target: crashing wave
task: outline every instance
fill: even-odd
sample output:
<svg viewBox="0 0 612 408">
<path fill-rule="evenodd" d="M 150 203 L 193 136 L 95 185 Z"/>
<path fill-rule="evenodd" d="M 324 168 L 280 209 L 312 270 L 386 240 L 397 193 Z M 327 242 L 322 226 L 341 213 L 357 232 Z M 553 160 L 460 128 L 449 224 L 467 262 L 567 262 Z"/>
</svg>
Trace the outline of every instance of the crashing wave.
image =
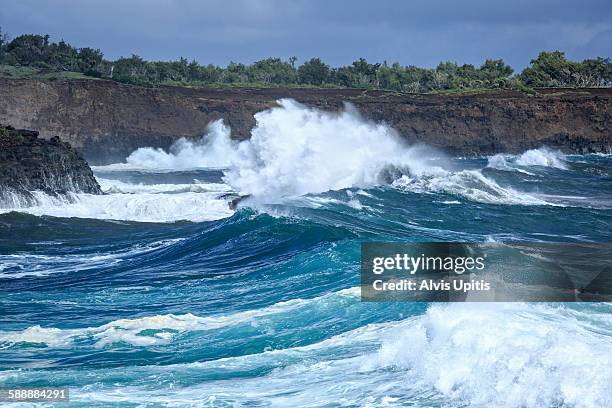
<svg viewBox="0 0 612 408">
<path fill-rule="evenodd" d="M 286 198 L 349 188 L 366 188 L 384 184 L 420 193 L 444 193 L 462 196 L 472 201 L 501 204 L 532 205 L 550 204 L 542 198 L 501 185 L 478 170 L 457 170 L 443 154 L 428 146 L 410 146 L 388 125 L 365 120 L 350 104 L 341 112 L 334 113 L 306 107 L 290 99 L 278 100 L 278 106 L 256 114 L 256 126 L 252 129 L 250 139 L 239 143 L 230 139 L 230 129 L 219 120 L 211 124 L 203 137 L 196 141 L 180 139 L 167 152 L 161 149 L 141 148 L 135 151 L 123 163 L 97 167 L 97 172 L 130 171 L 164 172 L 206 168 L 225 168 L 224 183 L 204 183 L 140 185 L 105 179 L 99 179 L 107 195 L 71 194 L 65 197 L 54 197 L 35 191 L 28 202 L 6 200 L 5 211 L 18 210 L 37 215 L 44 215 L 156 222 L 168 222 L 180 220 L 203 221 L 224 218 L 232 214 L 225 199 L 220 199 L 219 194 L 232 192 L 248 197 L 255 203 L 276 203 Z M 529 166 L 544 166 L 566 168 L 561 153 L 542 148 L 528 151 L 519 156 L 493 156 L 489 161 L 489 167 L 508 169 Z M 357 210 L 360 203 L 352 202 Z"/>
<path fill-rule="evenodd" d="M 408 191 L 422 193 L 444 193 L 462 196 L 472 201 L 493 204 L 538 205 L 557 205 L 535 195 L 519 191 L 509 187 L 502 187 L 494 180 L 485 176 L 478 170 L 465 170 L 456 172 L 439 171 L 431 174 L 422 174 L 417 176 L 405 175 L 392 182 L 392 186 Z"/>
<path fill-rule="evenodd" d="M 599 334 L 578 320 L 570 310 L 520 304 L 501 304 L 484 306 L 477 304 L 458 304 L 447 306 L 434 306 L 422 317 L 388 334 L 379 353 L 379 366 L 394 366 L 408 371 L 412 381 L 425 386 L 432 386 L 448 398 L 472 406 L 495 406 L 528 407 L 555 406 L 592 407 L 610 406 L 612 391 L 612 346 L 606 334 Z"/>
<path fill-rule="evenodd" d="M 529 174 L 533 174 L 519 167 L 529 167 L 534 166 L 554 168 L 564 170 L 568 169 L 566 162 L 566 156 L 558 150 L 552 150 L 542 146 L 541 148 L 528 150 L 519 155 L 497 154 L 493 156 L 489 157 L 487 167 L 507 171 L 517 171 Z"/>
<path fill-rule="evenodd" d="M 232 156 L 236 150 L 234 141 L 230 139 L 230 128 L 225 126 L 222 120 L 218 120 L 211 123 L 202 137 L 198 140 L 190 140 L 182 138 L 173 143 L 168 152 L 160 148 L 145 147 L 137 149 L 127 157 L 125 163 L 117 163 L 104 166 L 97 166 L 91 167 L 95 171 L 153 170 L 157 171 L 170 170 L 184 170 L 204 168 L 223 168 L 228 166 L 235 160 Z"/>
<path fill-rule="evenodd" d="M 138 194 L 120 193 L 97 195 L 74 193 L 63 196 L 52 196 L 39 191 L 32 192 L 33 202 L 16 203 L 15 207 L 5 207 L 0 209 L 0 213 L 6 212 L 17 211 L 39 216 L 44 215 L 59 217 L 69 217 L 147 222 L 171 222 L 185 220 L 198 222 L 215 220 L 231 216 L 233 212 L 228 207 L 227 201 L 219 197 L 219 192 L 186 192 L 171 194 L 159 194 L 159 192 L 143 192 Z"/>
</svg>

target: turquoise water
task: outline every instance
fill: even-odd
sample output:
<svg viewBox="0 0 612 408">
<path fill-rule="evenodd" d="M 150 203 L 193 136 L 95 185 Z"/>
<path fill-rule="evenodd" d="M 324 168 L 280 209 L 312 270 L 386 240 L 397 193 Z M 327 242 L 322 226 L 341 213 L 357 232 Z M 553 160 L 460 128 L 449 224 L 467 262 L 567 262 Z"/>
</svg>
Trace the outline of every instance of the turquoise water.
<svg viewBox="0 0 612 408">
<path fill-rule="evenodd" d="M 320 192 L 288 195 L 280 199 L 247 201 L 235 212 L 229 210 L 221 193 L 234 190 L 225 170 L 200 168 L 162 169 L 109 166 L 94 169 L 108 196 L 73 195 L 69 200 L 38 195 L 38 206 L 4 210 L 0 222 L 0 387 L 70 387 L 71 400 L 68 406 L 251 406 L 327 407 L 344 406 L 566 406 L 603 407 L 612 405 L 612 314 L 611 304 L 475 304 L 361 303 L 358 293 L 360 241 L 578 242 L 609 242 L 612 236 L 612 156 L 564 156 L 544 149 L 521 155 L 474 159 L 446 158 L 447 171 L 397 175 L 384 182 Z"/>
</svg>

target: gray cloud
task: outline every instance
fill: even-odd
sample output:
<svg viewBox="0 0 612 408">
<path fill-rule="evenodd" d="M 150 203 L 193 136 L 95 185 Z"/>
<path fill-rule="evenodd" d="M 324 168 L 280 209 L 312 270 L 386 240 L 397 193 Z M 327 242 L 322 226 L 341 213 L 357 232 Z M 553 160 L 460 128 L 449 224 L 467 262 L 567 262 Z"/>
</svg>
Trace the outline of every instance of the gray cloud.
<svg viewBox="0 0 612 408">
<path fill-rule="evenodd" d="M 0 26 L 13 36 L 25 33 L 49 33 L 54 40 L 64 39 L 77 46 L 92 46 L 101 49 L 109 59 L 137 53 L 148 59 L 173 59 L 183 56 L 203 63 L 226 64 L 231 61 L 246 62 L 269 56 L 289 57 L 295 55 L 302 61 L 316 55 L 333 65 L 347 64 L 361 56 L 373 61 L 388 61 L 432 67 L 443 59 L 477 64 L 490 57 L 503 58 L 517 69 L 523 68 L 541 50 L 562 49 L 572 58 L 579 59 L 596 56 L 610 56 L 612 49 L 612 3 L 608 0 L 573 1 L 553 0 L 532 1 L 450 0 L 372 1 L 360 0 L 338 1 L 306 0 L 283 1 L 279 0 L 131 0 L 57 0 L 53 2 L 32 0 L 10 1 L 4 0 L 0 12 Z"/>
</svg>

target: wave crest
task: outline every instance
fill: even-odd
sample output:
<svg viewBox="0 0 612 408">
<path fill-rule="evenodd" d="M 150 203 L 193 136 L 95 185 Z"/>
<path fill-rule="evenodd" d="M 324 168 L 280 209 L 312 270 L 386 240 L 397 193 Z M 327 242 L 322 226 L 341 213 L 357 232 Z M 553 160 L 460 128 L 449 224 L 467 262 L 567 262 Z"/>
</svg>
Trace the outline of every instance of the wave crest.
<svg viewBox="0 0 612 408">
<path fill-rule="evenodd" d="M 592 332 L 570 316 L 558 316 L 563 311 L 544 306 L 536 307 L 525 305 L 489 305 L 486 309 L 480 305 L 432 306 L 425 315 L 406 327 L 399 329 L 385 341 L 379 353 L 380 365 L 390 365 L 410 370 L 413 380 L 431 385 L 448 397 L 478 406 L 564 406 L 591 407 L 610 406 L 612 391 L 612 348 L 606 336 Z"/>
<path fill-rule="evenodd" d="M 180 170 L 204 168 L 223 168 L 229 166 L 233 161 L 233 155 L 236 150 L 234 141 L 230 140 L 230 129 L 220 119 L 209 124 L 204 135 L 199 140 L 189 140 L 185 138 L 178 139 L 170 148 L 168 152 L 160 148 L 145 147 L 137 149 L 127 157 L 125 163 L 117 163 L 109 165 L 92 167 L 96 171 L 131 170 Z"/>
<path fill-rule="evenodd" d="M 252 131 L 251 138 L 239 145 L 237 159 L 226 176 L 226 181 L 242 193 L 263 196 L 268 200 L 285 196 L 294 196 L 353 187 L 366 187 L 381 183 L 382 171 L 390 165 L 409 167 L 416 172 L 422 163 L 436 156 L 432 149 L 409 147 L 390 126 L 364 120 L 349 104 L 340 113 L 330 113 L 306 107 L 292 100 L 284 99 L 278 102 L 279 106 L 255 115 L 257 125 Z"/>
<path fill-rule="evenodd" d="M 566 156 L 558 150 L 552 150 L 546 147 L 539 147 L 541 148 L 528 150 L 519 155 L 497 154 L 488 158 L 488 163 L 487 167 L 507 171 L 516 171 L 532 174 L 519 167 L 529 167 L 534 166 L 554 168 L 564 170 L 568 169 L 566 162 Z"/>
</svg>

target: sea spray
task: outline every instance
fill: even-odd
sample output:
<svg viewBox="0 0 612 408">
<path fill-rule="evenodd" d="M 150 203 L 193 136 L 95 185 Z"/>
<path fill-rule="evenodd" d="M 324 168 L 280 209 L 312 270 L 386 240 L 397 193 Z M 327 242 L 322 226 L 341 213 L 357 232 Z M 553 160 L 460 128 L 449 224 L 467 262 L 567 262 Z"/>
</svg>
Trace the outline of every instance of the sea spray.
<svg viewBox="0 0 612 408">
<path fill-rule="evenodd" d="M 204 168 L 222 168 L 230 166 L 235 160 L 234 156 L 237 142 L 230 140 L 230 129 L 219 119 L 210 124 L 202 137 L 196 140 L 181 138 L 172 144 L 168 152 L 160 148 L 145 147 L 137 149 L 127 157 L 125 163 L 118 163 L 105 166 L 98 166 L 92 168 L 97 171 L 128 170 L 178 170 Z"/>
<path fill-rule="evenodd" d="M 281 99 L 278 106 L 255 114 L 256 126 L 252 129 L 250 139 L 240 142 L 231 139 L 230 130 L 221 120 L 212 122 L 200 140 L 179 139 L 168 151 L 148 147 L 135 150 L 123 163 L 95 167 L 94 171 L 107 195 L 95 197 L 87 194 L 72 194 L 66 197 L 55 197 L 34 191 L 29 201 L 4 200 L 1 212 L 16 210 L 37 215 L 158 222 L 215 220 L 233 215 L 224 196 L 230 193 L 252 196 L 247 205 L 279 203 L 288 198 L 350 188 L 366 189 L 377 185 L 387 185 L 400 190 L 421 194 L 449 194 L 477 202 L 512 205 L 593 205 L 573 197 L 542 194 L 537 187 L 527 191 L 514 180 L 499 181 L 481 168 L 465 168 L 462 161 L 452 160 L 433 148 L 422 145 L 410 145 L 390 126 L 365 119 L 349 104 L 339 112 L 329 112 L 307 107 L 289 99 Z M 516 156 L 500 154 L 489 158 L 487 167 L 526 174 L 536 178 L 535 167 L 554 170 L 567 168 L 567 158 L 560 153 L 541 147 Z M 172 179 L 174 173 L 182 181 L 169 184 L 160 180 Z M 354 198 L 348 204 L 358 210 L 364 209 Z M 132 180 L 146 174 L 144 185 Z M 225 170 L 213 177 L 211 168 Z M 200 174 L 206 177 L 206 182 L 199 182 Z M 150 184 L 153 175 L 161 179 Z"/>
<path fill-rule="evenodd" d="M 536 166 L 551 167 L 561 169 L 568 169 L 564 161 L 565 156 L 559 151 L 554 151 L 544 147 L 541 148 L 529 150 L 517 157 L 516 164 L 524 166 Z"/>
<path fill-rule="evenodd" d="M 534 166 L 554 168 L 564 170 L 568 169 L 566 162 L 566 156 L 558 150 L 552 150 L 546 147 L 539 147 L 541 148 L 528 150 L 519 155 L 499 154 L 494 155 L 488 158 L 488 167 L 500 170 L 513 171 L 517 171 L 532 175 L 533 174 L 519 167 L 529 167 Z"/>
<path fill-rule="evenodd" d="M 123 164 L 100 167 L 95 170 L 131 169 L 174 170 L 196 169 L 203 166 L 227 168 L 223 180 L 239 194 L 252 196 L 251 203 L 275 203 L 285 198 L 355 187 L 364 188 L 384 184 L 415 192 L 428 192 L 458 194 L 475 201 L 503 204 L 547 204 L 546 200 L 501 185 L 478 170 L 459 170 L 442 152 L 425 145 L 410 145 L 390 126 L 365 119 L 352 105 L 348 104 L 339 112 L 329 112 L 305 106 L 291 99 L 280 99 L 276 107 L 255 114 L 256 126 L 252 129 L 250 139 L 239 143 L 231 140 L 229 128 L 220 121 L 213 122 L 199 141 L 178 140 L 167 153 L 161 149 L 141 148 L 132 153 Z M 543 151 L 527 152 L 519 158 L 524 162 L 554 162 L 554 152 Z M 494 163 L 503 163 L 506 168 L 505 157 L 500 155 Z"/>
<path fill-rule="evenodd" d="M 181 187 L 182 191 L 169 191 L 162 193 L 158 185 L 152 185 L 149 191 L 142 191 L 136 194 L 128 193 L 116 193 L 102 195 L 80 194 L 73 193 L 62 196 L 52 196 L 36 190 L 32 195 L 33 203 L 26 203 L 22 206 L 0 208 L 0 213 L 17 211 L 39 216 L 46 215 L 57 217 L 69 217 L 133 221 L 142 222 L 171 222 L 183 220 L 188 220 L 196 222 L 215 220 L 231 216 L 234 212 L 229 209 L 226 201 L 218 197 L 223 193 L 216 191 L 203 191 L 195 184 L 189 187 Z"/>
<path fill-rule="evenodd" d="M 383 171 L 390 166 L 403 171 L 421 172 L 425 161 L 436 158 L 433 149 L 409 147 L 392 128 L 382 123 L 376 123 L 363 119 L 358 112 L 349 105 L 340 113 L 332 113 L 306 107 L 292 100 L 284 99 L 278 102 L 279 106 L 255 115 L 257 125 L 252 131 L 250 140 L 239 144 L 237 160 L 226 175 L 226 181 L 243 194 L 250 194 L 272 200 L 281 197 L 318 193 L 352 187 L 366 187 L 383 183 Z"/>
<path fill-rule="evenodd" d="M 393 366 L 402 369 L 423 387 L 432 386 L 452 401 L 448 406 L 461 405 L 526 407 L 549 406 L 597 407 L 610 405 L 612 386 L 610 371 L 612 367 L 612 345 L 607 334 L 593 331 L 590 322 L 580 322 L 575 316 L 586 318 L 582 307 L 575 311 L 561 307 L 523 303 L 500 303 L 496 304 L 469 304 L 435 305 L 429 308 L 426 314 L 395 329 L 386 337 L 378 354 L 378 366 Z"/>
<path fill-rule="evenodd" d="M 541 205 L 549 204 L 545 199 L 516 190 L 509 186 L 501 186 L 493 179 L 483 175 L 481 171 L 459 169 L 440 151 L 424 145 L 410 145 L 398 135 L 396 131 L 384 123 L 377 123 L 364 119 L 350 104 L 337 114 L 307 107 L 289 99 L 278 100 L 278 106 L 255 115 L 256 125 L 252 131 L 250 139 L 232 147 L 236 147 L 236 152 L 226 155 L 234 160 L 223 179 L 239 193 L 253 196 L 256 201 L 270 203 L 288 197 L 356 187 L 363 188 L 384 184 L 416 192 L 447 193 L 461 195 L 471 200 L 487 203 Z"/>
</svg>

